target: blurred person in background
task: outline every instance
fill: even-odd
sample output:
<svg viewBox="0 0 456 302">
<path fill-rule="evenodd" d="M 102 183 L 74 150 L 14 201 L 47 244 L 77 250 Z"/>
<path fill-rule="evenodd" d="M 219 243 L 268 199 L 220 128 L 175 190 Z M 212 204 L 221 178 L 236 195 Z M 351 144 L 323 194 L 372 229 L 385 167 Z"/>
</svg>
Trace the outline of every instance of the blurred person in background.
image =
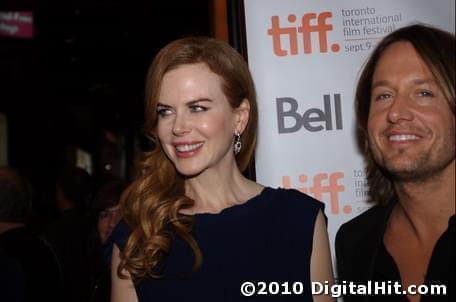
<svg viewBox="0 0 456 302">
<path fill-rule="evenodd" d="M 90 225 L 88 249 L 90 264 L 91 295 L 89 301 L 94 302 L 99 302 L 110 301 L 110 264 L 106 260 L 103 251 L 103 245 L 107 243 L 110 234 L 112 230 L 121 218 L 119 206 L 121 196 L 128 184 L 122 180 L 113 180 L 103 184 L 95 194 L 90 207 Z"/>
<path fill-rule="evenodd" d="M 65 301 L 74 302 L 86 301 L 90 294 L 90 277 L 87 250 L 87 239 L 89 235 L 88 207 L 93 188 L 93 179 L 85 170 L 77 167 L 67 167 L 61 172 L 56 181 L 56 205 L 60 211 L 60 215 L 57 220 L 48 226 L 43 236 L 55 252 L 59 261 L 63 275 Z"/>
<path fill-rule="evenodd" d="M 0 301 L 11 302 L 46 301 L 62 301 L 61 291 L 62 287 L 62 281 L 57 260 L 50 247 L 43 241 L 37 237 L 26 227 L 32 208 L 32 191 L 29 182 L 12 168 L 0 167 Z"/>
</svg>

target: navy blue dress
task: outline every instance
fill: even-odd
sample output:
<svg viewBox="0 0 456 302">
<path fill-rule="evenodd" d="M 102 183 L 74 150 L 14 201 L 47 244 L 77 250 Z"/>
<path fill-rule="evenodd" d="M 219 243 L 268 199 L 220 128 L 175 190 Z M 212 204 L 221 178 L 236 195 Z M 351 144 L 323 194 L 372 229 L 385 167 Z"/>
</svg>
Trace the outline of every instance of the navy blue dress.
<svg viewBox="0 0 456 302">
<path fill-rule="evenodd" d="M 147 277 L 134 285 L 140 302 L 147 301 L 212 301 L 312 301 L 310 282 L 310 261 L 315 221 L 319 210 L 323 210 L 324 204 L 295 190 L 275 189 L 267 187 L 258 195 L 242 204 L 225 209 L 220 214 L 194 214 L 193 235 L 200 247 L 203 257 L 201 269 L 195 273 L 191 272 L 194 261 L 194 254 L 188 245 L 176 236 L 169 254 L 163 263 L 163 278 L 157 279 Z M 258 282 L 278 282 L 279 294 L 255 295 L 246 298 L 240 293 L 241 284 L 246 281 L 250 281 L 257 285 L 257 291 L 262 287 Z M 122 250 L 130 233 L 129 226 L 122 220 L 111 234 L 112 241 Z M 299 294 L 286 294 L 293 291 L 293 282 L 298 282 L 295 288 Z M 277 286 L 271 290 L 277 292 Z"/>
</svg>

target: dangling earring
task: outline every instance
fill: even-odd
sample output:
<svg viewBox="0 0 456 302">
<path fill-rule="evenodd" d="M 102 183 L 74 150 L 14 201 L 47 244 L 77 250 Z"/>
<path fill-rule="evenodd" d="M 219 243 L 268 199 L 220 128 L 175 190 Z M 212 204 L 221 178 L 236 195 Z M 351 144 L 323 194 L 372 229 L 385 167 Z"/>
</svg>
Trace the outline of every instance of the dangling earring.
<svg viewBox="0 0 456 302">
<path fill-rule="evenodd" d="M 234 154 L 236 155 L 240 152 L 242 147 L 241 136 L 239 133 L 239 132 L 236 131 L 235 136 L 236 136 L 233 149 L 234 149 Z"/>
</svg>

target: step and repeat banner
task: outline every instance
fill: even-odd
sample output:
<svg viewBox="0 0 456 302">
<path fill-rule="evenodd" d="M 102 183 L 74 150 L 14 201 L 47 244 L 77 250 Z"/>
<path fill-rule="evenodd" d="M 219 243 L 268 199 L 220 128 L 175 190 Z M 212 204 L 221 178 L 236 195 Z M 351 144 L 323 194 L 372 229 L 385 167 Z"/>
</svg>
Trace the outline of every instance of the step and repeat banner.
<svg viewBox="0 0 456 302">
<path fill-rule="evenodd" d="M 363 159 L 357 146 L 355 134 L 354 93 L 359 72 L 368 55 L 382 37 L 398 28 L 415 23 L 427 23 L 454 33 L 455 22 L 455 0 L 449 0 L 346 0 L 342 1 L 326 0 L 244 0 L 248 60 L 256 85 L 259 104 L 259 140 L 256 155 L 256 171 L 257 181 L 268 186 L 294 188 L 325 202 L 329 224 L 328 229 L 332 248 L 334 252 L 334 237 L 341 224 L 363 212 L 372 205 L 368 200 Z"/>
</svg>

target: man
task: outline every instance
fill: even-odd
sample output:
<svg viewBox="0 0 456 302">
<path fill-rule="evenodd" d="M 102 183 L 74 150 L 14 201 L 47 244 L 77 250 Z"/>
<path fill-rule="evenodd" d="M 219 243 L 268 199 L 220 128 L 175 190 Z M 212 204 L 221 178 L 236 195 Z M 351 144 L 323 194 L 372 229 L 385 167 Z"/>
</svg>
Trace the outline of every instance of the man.
<svg viewBox="0 0 456 302">
<path fill-rule="evenodd" d="M 0 301 L 61 301 L 61 279 L 57 260 L 49 247 L 41 240 L 32 234 L 26 227 L 26 223 L 31 211 L 31 192 L 27 181 L 12 169 L 0 167 Z"/>
<path fill-rule="evenodd" d="M 370 186 L 370 195 L 377 205 L 342 226 L 336 237 L 336 250 L 339 279 L 367 285 L 369 281 L 397 281 L 405 291 L 410 285 L 435 284 L 446 285 L 447 295 L 395 294 L 393 289 L 392 295 L 347 295 L 344 301 L 409 301 L 454 301 L 455 271 L 455 108 L 455 40 L 454 35 L 424 25 L 413 25 L 393 32 L 380 41 L 364 68 L 359 81 L 356 94 L 356 108 L 361 140 L 364 144 L 367 161 L 367 176 Z"/>
</svg>

